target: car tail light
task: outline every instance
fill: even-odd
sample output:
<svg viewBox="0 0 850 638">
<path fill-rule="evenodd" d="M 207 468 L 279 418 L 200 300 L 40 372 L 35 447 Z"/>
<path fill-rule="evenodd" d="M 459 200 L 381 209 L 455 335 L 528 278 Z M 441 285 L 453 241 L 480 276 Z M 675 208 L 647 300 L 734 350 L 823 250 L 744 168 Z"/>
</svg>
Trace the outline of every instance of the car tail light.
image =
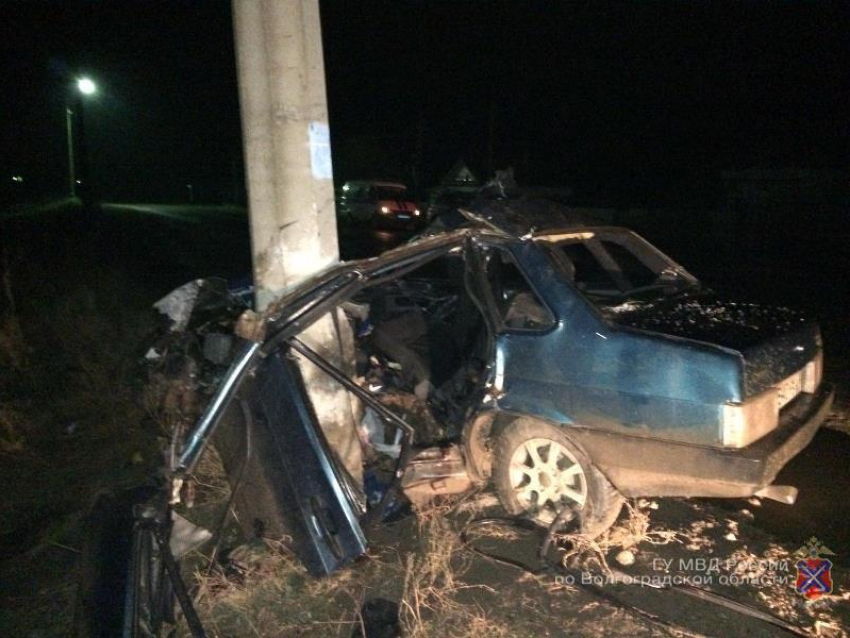
<svg viewBox="0 0 850 638">
<path fill-rule="evenodd" d="M 722 442 L 724 446 L 735 448 L 745 447 L 768 433 L 777 427 L 779 420 L 779 409 L 777 392 L 776 388 L 772 388 L 742 403 L 733 404 L 729 403 L 724 405 L 722 419 Z"/>
<path fill-rule="evenodd" d="M 803 392 L 811 394 L 817 390 L 822 380 L 823 368 L 823 352 L 821 351 L 803 368 L 802 389 Z"/>
</svg>

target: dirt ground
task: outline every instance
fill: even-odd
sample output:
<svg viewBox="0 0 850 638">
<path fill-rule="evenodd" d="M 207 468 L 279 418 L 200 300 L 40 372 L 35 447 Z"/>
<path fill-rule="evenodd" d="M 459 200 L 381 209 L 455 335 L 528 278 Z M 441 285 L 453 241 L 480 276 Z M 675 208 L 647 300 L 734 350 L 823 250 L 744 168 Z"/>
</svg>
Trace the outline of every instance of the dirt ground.
<svg viewBox="0 0 850 638">
<path fill-rule="evenodd" d="M 847 570 L 835 569 L 835 594 L 809 603 L 794 591 L 796 547 L 754 527 L 752 511 L 762 505 L 755 500 L 725 507 L 702 500 L 671 499 L 631 502 L 616 527 L 604 537 L 574 553 L 560 550 L 560 557 L 571 571 L 534 573 L 496 562 L 469 551 L 471 547 L 527 564 L 532 571 L 542 567 L 536 556 L 540 535 L 508 527 L 488 526 L 471 533 L 465 547 L 458 533 L 473 520 L 500 514 L 494 495 L 485 492 L 420 511 L 384 528 L 373 539 L 370 554 L 349 568 L 327 579 L 310 579 L 283 543 L 257 543 L 236 548 L 224 561 L 225 568 L 208 572 L 200 555 L 195 573 L 198 609 L 211 636 L 392 636 L 396 630 L 407 636 L 772 636 L 785 634 L 780 629 L 675 591 L 660 591 L 646 585 L 618 585 L 612 583 L 614 569 L 650 584 L 677 579 L 767 611 L 815 636 L 843 636 L 850 620 Z M 627 608 L 630 604 L 662 619 L 655 622 Z M 634 563 L 624 567 L 616 560 L 627 550 Z"/>
<path fill-rule="evenodd" d="M 574 578 L 584 578 L 621 603 L 602 597 L 556 572 L 536 575 L 483 558 L 462 545 L 458 534 L 471 519 L 500 513 L 489 492 L 407 516 L 381 529 L 365 559 L 327 580 L 309 579 L 283 543 L 226 544 L 225 567 L 208 570 L 202 549 L 186 566 L 198 576 L 193 594 L 210 636 L 392 636 L 396 625 L 409 636 L 776 636 L 781 630 L 676 592 L 609 584 L 605 565 L 651 582 L 678 577 L 775 614 L 817 636 L 844 636 L 850 624 L 849 470 L 846 461 L 850 447 L 850 336 L 846 331 L 850 292 L 835 273 L 846 272 L 846 256 L 808 254 L 808 258 L 729 276 L 729 269 L 696 271 L 714 286 L 745 298 L 802 307 L 821 318 L 827 351 L 826 377 L 838 386 L 838 402 L 828 425 L 778 479 L 801 488 L 795 507 L 759 500 L 658 499 L 634 502 L 607 539 L 566 558 Z M 158 463 L 157 427 L 139 403 L 138 361 L 153 320 L 149 304 L 187 279 L 213 274 L 232 276 L 249 271 L 245 213 L 234 209 L 113 206 L 91 220 L 67 203 L 0 218 L 0 252 L 3 280 L 0 333 L 0 479 L 7 488 L 0 504 L 0 635 L 38 637 L 69 635 L 82 543 L 82 516 L 96 492 L 135 484 Z M 794 591 L 794 552 L 814 536 L 834 553 L 834 594 L 809 603 Z M 535 566 L 538 537 L 507 528 L 485 528 L 475 535 L 473 545 Z M 681 239 L 647 235 L 686 264 L 674 247 L 683 245 Z M 676 625 L 666 627 L 620 605 L 635 605 Z M 372 248 L 348 237 L 347 254 L 364 254 Z M 226 497 L 226 488 L 210 480 L 210 502 Z M 633 564 L 622 566 L 616 558 L 623 550 L 631 553 Z M 381 237 L 374 244 L 392 243 L 396 238 Z"/>
</svg>

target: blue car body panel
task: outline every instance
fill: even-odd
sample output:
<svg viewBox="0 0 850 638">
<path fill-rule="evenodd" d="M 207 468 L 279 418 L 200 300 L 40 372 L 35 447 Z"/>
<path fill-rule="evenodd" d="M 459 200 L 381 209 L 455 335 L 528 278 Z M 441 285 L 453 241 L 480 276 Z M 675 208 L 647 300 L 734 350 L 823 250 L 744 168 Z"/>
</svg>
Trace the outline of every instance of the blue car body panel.
<svg viewBox="0 0 850 638">
<path fill-rule="evenodd" d="M 508 247 L 555 319 L 555 326 L 545 331 L 504 331 L 498 335 L 496 345 L 497 375 L 502 375 L 502 393 L 498 407 L 509 411 L 535 415 L 559 423 L 575 423 L 604 430 L 661 437 L 673 440 L 715 445 L 720 442 L 720 421 L 723 403 L 742 400 L 742 360 L 739 353 L 717 346 L 624 328 L 609 323 L 563 277 L 559 277 L 544 249 L 530 241 Z"/>
</svg>

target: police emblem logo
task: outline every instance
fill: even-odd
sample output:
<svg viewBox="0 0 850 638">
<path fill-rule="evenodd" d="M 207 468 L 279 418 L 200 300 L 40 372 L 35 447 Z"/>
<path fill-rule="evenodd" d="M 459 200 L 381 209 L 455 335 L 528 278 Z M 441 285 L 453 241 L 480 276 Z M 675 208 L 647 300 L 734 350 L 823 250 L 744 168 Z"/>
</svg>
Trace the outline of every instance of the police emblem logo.
<svg viewBox="0 0 850 638">
<path fill-rule="evenodd" d="M 835 554 L 815 537 L 811 537 L 794 555 L 798 560 L 796 564 L 797 571 L 796 590 L 799 594 L 810 600 L 814 600 L 824 595 L 832 594 L 833 584 L 831 570 L 833 566 L 832 560 L 823 557 Z"/>
</svg>

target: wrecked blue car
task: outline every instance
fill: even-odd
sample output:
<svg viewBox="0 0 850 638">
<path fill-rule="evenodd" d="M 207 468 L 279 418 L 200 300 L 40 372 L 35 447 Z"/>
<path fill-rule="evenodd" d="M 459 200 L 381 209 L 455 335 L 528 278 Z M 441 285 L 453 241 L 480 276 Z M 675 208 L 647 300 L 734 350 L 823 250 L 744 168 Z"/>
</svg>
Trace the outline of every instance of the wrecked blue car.
<svg viewBox="0 0 850 638">
<path fill-rule="evenodd" d="M 793 504 L 797 490 L 773 483 L 780 469 L 809 443 L 832 406 L 833 389 L 822 381 L 823 353 L 819 327 L 793 310 L 723 301 L 680 266 L 631 231 L 609 226 L 577 225 L 540 232 L 529 225 L 469 213 L 471 226 L 427 236 L 375 258 L 334 265 L 293 289 L 262 313 L 255 313 L 221 280 L 196 280 L 178 289 L 156 304 L 167 324 L 164 336 L 145 354 L 153 379 L 165 379 L 165 402 L 173 407 L 166 470 L 158 493 L 136 511 L 122 635 L 168 623 L 174 593 L 195 636 L 204 635 L 178 570 L 179 548 L 209 539 L 173 509 L 192 500 L 194 472 L 206 448 L 216 446 L 231 484 L 231 510 L 247 535 L 287 537 L 310 574 L 330 574 L 367 552 L 371 530 L 407 500 L 415 503 L 491 484 L 506 511 L 552 530 L 561 525 L 594 537 L 614 524 L 626 496 L 765 497 Z"/>
<path fill-rule="evenodd" d="M 176 499 L 205 446 L 214 441 L 235 456 L 243 520 L 258 534 L 289 533 L 302 548 L 300 555 L 313 573 L 329 573 L 366 551 L 368 525 L 401 490 L 413 499 L 466 490 L 474 484 L 491 482 L 505 510 L 548 527 L 567 508 L 583 533 L 596 536 L 614 524 L 625 496 L 767 497 L 793 504 L 795 489 L 772 484 L 779 470 L 809 443 L 830 409 L 833 391 L 822 379 L 823 357 L 819 327 L 793 310 L 722 301 L 679 265 L 632 232 L 621 228 L 586 226 L 521 234 L 489 223 L 424 238 L 375 258 L 336 265 L 296 288 L 261 315 L 244 314 L 234 338 L 226 321 L 200 339 L 199 352 L 219 365 L 211 399 L 195 428 L 186 435 L 171 469 Z M 354 408 L 328 414 L 317 409 L 315 388 L 327 381 L 351 395 Z M 329 350 L 307 338 L 313 324 L 330 319 L 339 342 Z M 397 469 L 377 492 L 370 464 L 389 455 Z M 254 454 L 241 470 L 238 452 L 247 429 Z M 346 447 L 342 431 L 356 432 L 356 453 Z"/>
</svg>

